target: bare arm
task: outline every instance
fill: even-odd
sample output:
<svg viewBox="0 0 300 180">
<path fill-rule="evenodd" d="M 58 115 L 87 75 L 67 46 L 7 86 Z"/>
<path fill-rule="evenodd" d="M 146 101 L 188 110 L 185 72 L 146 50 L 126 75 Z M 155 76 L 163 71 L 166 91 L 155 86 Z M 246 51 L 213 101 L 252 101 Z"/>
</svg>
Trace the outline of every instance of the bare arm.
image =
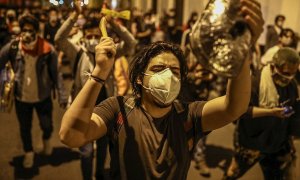
<svg viewBox="0 0 300 180">
<path fill-rule="evenodd" d="M 293 111 L 289 113 L 285 114 L 284 112 L 284 108 L 280 107 L 270 108 L 271 109 L 267 108 L 257 107 L 253 107 L 252 112 L 252 117 L 255 118 L 267 116 L 271 116 L 275 117 L 282 118 L 282 119 L 287 118 L 294 114 L 295 112 Z"/>
<path fill-rule="evenodd" d="M 238 119 L 241 115 L 247 111 L 248 106 L 250 99 L 251 90 L 250 89 L 251 85 L 250 74 L 250 67 L 248 59 L 244 64 L 241 73 L 235 78 L 228 81 L 226 95 L 209 101 L 204 105 L 202 115 L 203 113 L 202 120 L 202 127 L 203 131 L 210 131 L 222 127 L 231 122 Z"/>
<path fill-rule="evenodd" d="M 59 133 L 61 141 L 65 144 L 71 147 L 79 147 L 88 142 L 98 138 L 106 134 L 107 129 L 102 119 L 98 116 L 92 116 L 92 114 L 97 97 L 103 85 L 103 83 L 96 82 L 94 79 L 90 78 L 85 84 L 82 89 L 79 93 L 70 107 L 65 113 L 62 119 L 61 129 Z M 96 66 L 92 73 L 92 75 L 101 79 L 105 80 L 108 76 L 113 66 L 114 62 L 114 58 L 116 51 L 115 46 L 111 38 L 102 38 L 99 44 L 96 48 Z M 107 55 L 108 51 L 113 54 L 113 58 L 108 58 Z"/>
<path fill-rule="evenodd" d="M 236 77 L 228 81 L 226 95 L 209 101 L 204 105 L 202 113 L 202 125 L 203 131 L 210 131 L 224 126 L 227 124 L 236 120 L 243 114 L 247 111 L 250 99 L 251 91 L 250 66 L 250 60 L 246 58 L 246 60 L 239 75 Z M 245 21 L 247 22 L 252 32 L 253 37 L 252 42 L 255 43 L 262 31 L 264 22 L 260 8 L 260 4 L 254 0 L 241 0 L 241 12 L 244 16 Z"/>
</svg>

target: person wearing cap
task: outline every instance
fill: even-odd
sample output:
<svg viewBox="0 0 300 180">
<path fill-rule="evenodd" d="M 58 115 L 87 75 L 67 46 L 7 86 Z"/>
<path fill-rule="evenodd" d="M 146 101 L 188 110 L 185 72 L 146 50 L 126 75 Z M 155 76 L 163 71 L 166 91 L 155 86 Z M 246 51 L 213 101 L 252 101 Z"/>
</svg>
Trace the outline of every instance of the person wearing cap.
<svg viewBox="0 0 300 180">
<path fill-rule="evenodd" d="M 247 112 L 241 116 L 237 123 L 234 135 L 234 142 L 235 152 L 230 166 L 225 174 L 223 179 L 236 179 L 242 176 L 253 166 L 259 161 L 265 179 L 284 179 L 293 175 L 293 170 L 294 156 L 295 152 L 293 147 L 292 136 L 299 136 L 300 132 L 299 120 L 300 112 L 298 99 L 297 85 L 294 78 L 300 62 L 299 56 L 295 50 L 291 48 L 283 47 L 274 55 L 272 61 L 259 72 L 252 72 L 252 90 L 250 103 Z"/>
</svg>

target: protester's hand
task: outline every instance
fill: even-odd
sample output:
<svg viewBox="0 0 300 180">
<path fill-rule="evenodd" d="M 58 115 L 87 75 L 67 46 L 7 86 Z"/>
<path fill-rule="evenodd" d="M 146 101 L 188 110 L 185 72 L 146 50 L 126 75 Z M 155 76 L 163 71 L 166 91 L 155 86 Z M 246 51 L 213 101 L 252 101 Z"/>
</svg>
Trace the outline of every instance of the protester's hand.
<svg viewBox="0 0 300 180">
<path fill-rule="evenodd" d="M 104 80 L 106 80 L 106 79 L 110 72 L 113 67 L 114 63 L 114 59 L 116 52 L 116 46 L 112 39 L 108 37 L 102 37 L 99 44 L 96 46 L 95 51 L 96 52 L 95 57 L 96 64 L 95 68 L 92 73 L 93 75 L 98 77 Z"/>
<path fill-rule="evenodd" d="M 241 2 L 241 12 L 249 26 L 252 32 L 252 43 L 255 43 L 263 31 L 264 20 L 262 16 L 261 7 L 260 3 L 255 0 L 240 0 Z"/>
<path fill-rule="evenodd" d="M 290 113 L 286 113 L 284 112 L 285 108 L 283 107 L 278 108 L 280 107 L 278 107 L 273 108 L 271 110 L 272 116 L 273 116 L 284 119 L 284 118 L 288 118 L 295 113 L 294 111 L 288 112 Z"/>
<path fill-rule="evenodd" d="M 77 14 L 82 14 L 83 9 L 82 8 L 81 4 L 81 0 L 74 0 L 74 9 Z"/>
</svg>

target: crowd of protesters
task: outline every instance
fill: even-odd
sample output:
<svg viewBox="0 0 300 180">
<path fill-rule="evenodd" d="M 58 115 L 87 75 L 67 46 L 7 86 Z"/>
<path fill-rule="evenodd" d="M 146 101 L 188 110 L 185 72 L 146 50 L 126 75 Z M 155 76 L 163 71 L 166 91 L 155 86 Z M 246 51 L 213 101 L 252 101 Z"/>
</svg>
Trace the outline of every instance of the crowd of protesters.
<svg viewBox="0 0 300 180">
<path fill-rule="evenodd" d="M 34 164 L 34 152 L 31 139 L 32 113 L 34 108 L 37 112 L 43 134 L 44 154 L 48 155 L 52 153 L 51 139 L 53 135 L 52 114 L 52 91 L 57 91 L 59 103 L 62 108 L 67 108 L 73 101 L 88 79 L 87 73 L 91 73 L 95 65 L 95 47 L 100 43 L 101 33 L 99 27 L 100 18 L 104 16 L 97 10 L 75 5 L 71 8 L 42 7 L 34 8 L 0 8 L 0 71 L 9 60 L 17 76 L 16 81 L 15 102 L 16 112 L 20 125 L 20 131 L 25 156 L 23 164 L 24 168 L 31 168 Z M 265 49 L 255 44 L 252 49 L 251 70 L 253 78 L 260 79 L 251 81 L 254 85 L 248 112 L 244 114 L 236 125 L 236 130 L 234 135 L 235 153 L 231 165 L 225 174 L 223 179 L 235 179 L 241 176 L 258 161 L 261 165 L 266 179 L 286 174 L 294 158 L 293 137 L 299 136 L 299 132 L 288 134 L 289 124 L 281 124 L 280 119 L 293 119 L 298 113 L 296 108 L 298 95 L 297 85 L 294 79 L 298 74 L 299 57 L 292 49 L 297 49 L 297 35 L 292 29 L 284 27 L 285 16 L 280 15 L 275 18 L 275 25 L 268 26 Z M 157 15 L 151 11 L 145 13 L 135 7 L 130 21 L 108 17 L 108 33 L 117 45 L 116 49 L 116 59 L 113 70 L 98 96 L 96 104 L 112 96 L 124 96 L 132 93 L 132 88 L 129 81 L 129 65 L 134 55 L 153 42 L 164 41 L 176 44 L 182 48 L 188 70 L 187 80 L 183 86 L 181 99 L 188 102 L 209 100 L 225 95 L 227 79 L 210 72 L 201 65 L 194 56 L 189 45 L 189 33 L 193 25 L 198 19 L 200 15 L 196 12 L 192 12 L 190 17 L 184 25 L 176 23 L 177 15 L 175 9 L 169 9 L 159 20 Z M 105 136 L 97 141 L 96 170 L 93 169 L 94 147 L 93 142 L 80 147 L 81 159 L 81 166 L 83 179 L 91 179 L 94 171 L 97 179 L 103 179 L 105 157 L 108 140 Z M 206 138 L 201 138 L 195 148 L 194 159 L 201 175 L 210 177 L 210 171 L 206 164 Z M 249 123 L 260 118 L 264 121 L 268 121 L 269 125 L 258 130 L 253 128 L 245 133 L 245 128 L 256 126 Z M 295 108 L 292 114 L 282 115 L 283 107 L 278 107 L 284 104 Z M 255 137 L 261 140 L 259 146 L 252 141 L 253 135 L 259 131 L 264 132 L 264 137 Z M 65 89 L 63 78 L 72 78 L 74 82 L 71 89 Z M 285 128 L 283 134 L 276 139 L 270 137 L 267 133 L 274 135 L 279 130 L 275 128 Z M 275 104 L 268 105 L 271 93 L 275 96 L 279 96 Z M 271 112 L 259 109 L 262 103 L 267 103 Z M 266 86 L 277 89 L 277 93 L 267 91 L 268 87 L 261 86 L 261 82 L 265 82 Z M 274 83 L 266 83 L 275 75 Z M 264 141 L 273 142 L 271 147 L 267 146 Z M 64 65 L 69 67 L 68 71 L 62 71 Z M 266 96 L 264 102 L 259 96 Z M 262 112 L 254 114 L 254 110 Z M 276 158 L 281 160 L 274 162 Z"/>
</svg>

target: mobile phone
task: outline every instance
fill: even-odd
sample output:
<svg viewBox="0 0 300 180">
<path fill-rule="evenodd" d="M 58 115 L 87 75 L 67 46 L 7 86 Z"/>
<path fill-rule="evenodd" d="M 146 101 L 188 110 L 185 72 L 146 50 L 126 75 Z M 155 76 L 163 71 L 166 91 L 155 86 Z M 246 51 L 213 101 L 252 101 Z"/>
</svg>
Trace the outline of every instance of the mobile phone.
<svg viewBox="0 0 300 180">
<path fill-rule="evenodd" d="M 293 106 L 285 106 L 284 109 L 284 114 L 289 114 L 294 111 L 292 107 Z"/>
</svg>

